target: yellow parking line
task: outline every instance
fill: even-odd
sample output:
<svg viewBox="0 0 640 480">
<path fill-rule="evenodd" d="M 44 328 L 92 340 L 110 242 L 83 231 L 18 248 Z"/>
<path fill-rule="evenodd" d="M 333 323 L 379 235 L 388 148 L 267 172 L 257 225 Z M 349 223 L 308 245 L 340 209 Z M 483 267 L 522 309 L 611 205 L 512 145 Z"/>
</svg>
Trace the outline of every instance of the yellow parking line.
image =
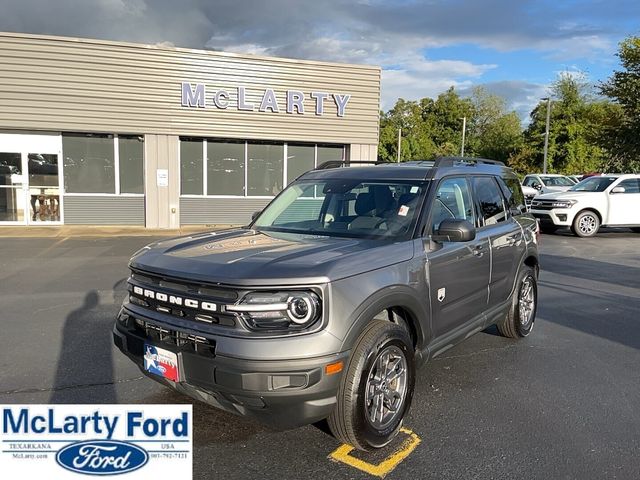
<svg viewBox="0 0 640 480">
<path fill-rule="evenodd" d="M 407 437 L 396 451 L 391 454 L 384 460 L 378 464 L 372 464 L 354 457 L 349 454 L 355 449 L 351 445 L 344 444 L 339 447 L 329 455 L 329 458 L 335 461 L 343 463 L 365 472 L 371 475 L 383 478 L 401 463 L 421 443 L 421 439 L 412 431 L 405 428 L 401 428 L 401 432 L 407 435 Z"/>
</svg>

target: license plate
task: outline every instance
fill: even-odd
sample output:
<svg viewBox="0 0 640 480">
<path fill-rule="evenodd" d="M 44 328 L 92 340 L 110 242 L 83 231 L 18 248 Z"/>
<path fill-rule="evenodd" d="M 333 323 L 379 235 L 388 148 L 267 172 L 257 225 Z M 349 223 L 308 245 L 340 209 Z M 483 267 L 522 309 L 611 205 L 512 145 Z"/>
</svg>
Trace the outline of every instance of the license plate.
<svg viewBox="0 0 640 480">
<path fill-rule="evenodd" d="M 145 344 L 144 353 L 144 369 L 149 372 L 175 382 L 179 381 L 179 374 L 177 354 L 168 350 L 160 348 L 150 344 Z"/>
</svg>

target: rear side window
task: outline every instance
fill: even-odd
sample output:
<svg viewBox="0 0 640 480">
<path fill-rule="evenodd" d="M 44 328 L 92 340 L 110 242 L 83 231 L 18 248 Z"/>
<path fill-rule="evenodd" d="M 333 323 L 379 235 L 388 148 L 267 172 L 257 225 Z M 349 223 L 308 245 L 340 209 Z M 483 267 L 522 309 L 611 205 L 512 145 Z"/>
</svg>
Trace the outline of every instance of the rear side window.
<svg viewBox="0 0 640 480">
<path fill-rule="evenodd" d="M 503 197 L 498 185 L 493 177 L 484 176 L 482 177 L 473 177 L 473 188 L 476 200 L 479 207 L 480 213 L 481 226 L 490 226 L 506 220 L 507 217 Z"/>
<path fill-rule="evenodd" d="M 519 181 L 515 178 L 498 178 L 498 182 L 501 188 L 507 203 L 507 208 L 514 208 L 521 212 L 525 212 L 526 210 L 525 201 Z"/>
</svg>

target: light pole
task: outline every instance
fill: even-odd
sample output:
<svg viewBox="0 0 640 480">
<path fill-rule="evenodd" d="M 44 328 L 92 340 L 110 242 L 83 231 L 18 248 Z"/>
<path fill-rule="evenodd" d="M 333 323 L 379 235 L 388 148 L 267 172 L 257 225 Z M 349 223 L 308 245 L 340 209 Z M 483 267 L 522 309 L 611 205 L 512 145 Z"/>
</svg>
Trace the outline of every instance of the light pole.
<svg viewBox="0 0 640 480">
<path fill-rule="evenodd" d="M 462 133 L 461 155 L 461 157 L 464 157 L 465 142 L 466 126 L 466 116 L 462 118 L 463 122 Z"/>
<path fill-rule="evenodd" d="M 543 169 L 543 174 L 547 174 L 548 154 L 548 147 L 550 124 L 550 117 L 551 101 L 550 97 L 545 97 L 540 100 L 547 100 L 546 123 L 545 137 L 544 146 Z"/>
<path fill-rule="evenodd" d="M 400 163 L 401 147 L 401 133 L 402 129 L 400 127 L 398 130 L 397 149 L 397 163 Z"/>
</svg>

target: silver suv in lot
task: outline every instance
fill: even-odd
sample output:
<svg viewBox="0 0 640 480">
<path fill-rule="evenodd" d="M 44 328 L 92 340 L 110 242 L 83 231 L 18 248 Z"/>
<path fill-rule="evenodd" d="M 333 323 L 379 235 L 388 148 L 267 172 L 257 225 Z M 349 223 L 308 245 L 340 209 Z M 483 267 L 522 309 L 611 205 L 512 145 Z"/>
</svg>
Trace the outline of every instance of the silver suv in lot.
<svg viewBox="0 0 640 480">
<path fill-rule="evenodd" d="M 156 242 L 134 254 L 130 262 L 129 292 L 113 328 L 114 343 L 148 376 L 183 393 L 231 412 L 252 417 L 279 428 L 290 428 L 326 419 L 335 437 L 364 451 L 385 446 L 395 437 L 412 402 L 417 367 L 471 335 L 495 324 L 503 335 L 514 338 L 526 337 L 532 330 L 536 314 L 538 263 L 536 220 L 527 213 L 518 177 L 501 163 L 482 159 L 446 158 L 436 160 L 344 168 L 331 162 L 296 179 L 245 227 Z"/>
</svg>

